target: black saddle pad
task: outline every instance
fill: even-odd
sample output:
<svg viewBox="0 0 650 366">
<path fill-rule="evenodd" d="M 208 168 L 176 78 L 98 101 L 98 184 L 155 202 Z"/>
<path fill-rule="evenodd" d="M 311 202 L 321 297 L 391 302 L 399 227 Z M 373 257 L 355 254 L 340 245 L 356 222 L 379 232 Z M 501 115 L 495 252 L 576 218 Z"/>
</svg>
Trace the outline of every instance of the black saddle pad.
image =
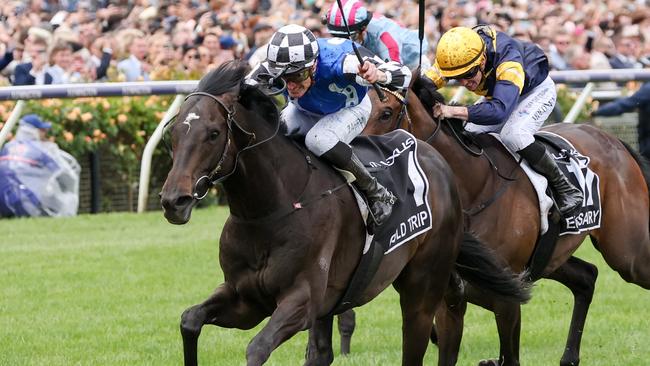
<svg viewBox="0 0 650 366">
<path fill-rule="evenodd" d="M 431 209 L 428 202 L 428 181 L 417 159 L 417 141 L 414 136 L 404 130 L 397 130 L 381 136 L 358 136 L 352 143 L 353 149 L 371 173 L 398 198 L 390 217 L 386 222 L 375 230 L 374 240 L 383 247 L 386 254 L 392 251 L 408 240 L 430 229 L 431 225 Z"/>
<path fill-rule="evenodd" d="M 572 215 L 562 218 L 562 223 L 560 231 L 560 235 L 569 234 L 575 234 L 600 227 L 601 219 L 601 202 L 599 186 L 599 176 L 588 167 L 590 161 L 589 157 L 580 153 L 569 141 L 558 135 L 544 131 L 540 131 L 535 136 L 538 140 L 546 145 L 547 150 L 551 153 L 560 169 L 573 185 L 581 190 L 584 197 L 583 206 Z"/>
</svg>

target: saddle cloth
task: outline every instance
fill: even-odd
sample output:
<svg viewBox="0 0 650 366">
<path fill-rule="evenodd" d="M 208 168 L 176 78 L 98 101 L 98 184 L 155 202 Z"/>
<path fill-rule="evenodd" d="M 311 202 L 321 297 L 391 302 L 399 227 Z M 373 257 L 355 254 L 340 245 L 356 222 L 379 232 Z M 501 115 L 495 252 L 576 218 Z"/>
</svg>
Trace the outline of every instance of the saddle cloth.
<svg viewBox="0 0 650 366">
<path fill-rule="evenodd" d="M 599 176 L 588 167 L 590 158 L 582 154 L 567 140 L 561 136 L 547 131 L 539 131 L 535 136 L 537 140 L 543 143 L 551 154 L 562 172 L 574 186 L 579 188 L 583 193 L 584 200 L 581 208 L 577 210 L 570 216 L 562 217 L 559 235 L 574 234 L 600 227 L 601 217 L 601 203 L 599 187 Z M 537 194 L 539 201 L 541 223 L 540 228 L 540 234 L 544 234 L 548 229 L 548 215 L 553 203 L 547 179 L 532 169 L 527 162 L 516 153 L 511 151 L 504 146 L 519 163 L 533 185 Z M 503 144 L 497 134 L 490 134 Z"/>
<path fill-rule="evenodd" d="M 388 254 L 410 239 L 429 230 L 432 226 L 431 215 L 431 209 L 428 202 L 428 181 L 417 160 L 417 141 L 414 136 L 404 130 L 397 130 L 381 136 L 360 136 L 354 139 L 351 144 L 355 152 L 372 175 L 397 197 L 391 216 L 380 226 L 375 228 L 374 238 L 366 240 L 365 254 L 372 239 L 383 248 L 384 254 Z M 365 203 L 361 205 L 362 215 L 366 209 Z"/>
</svg>

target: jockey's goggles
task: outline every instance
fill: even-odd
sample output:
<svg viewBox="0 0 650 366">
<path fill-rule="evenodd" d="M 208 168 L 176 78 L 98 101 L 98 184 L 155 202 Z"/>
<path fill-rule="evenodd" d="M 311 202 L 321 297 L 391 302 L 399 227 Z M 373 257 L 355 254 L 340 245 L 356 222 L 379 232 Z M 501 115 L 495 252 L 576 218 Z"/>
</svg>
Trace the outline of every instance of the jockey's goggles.
<svg viewBox="0 0 650 366">
<path fill-rule="evenodd" d="M 452 79 L 461 80 L 465 80 L 474 78 L 478 73 L 480 70 L 480 66 L 478 65 L 469 70 L 463 74 L 453 77 L 452 78 Z"/>
<path fill-rule="evenodd" d="M 284 74 L 280 77 L 286 82 L 301 83 L 311 77 L 311 67 L 309 67 L 299 71 L 286 74 Z"/>
</svg>

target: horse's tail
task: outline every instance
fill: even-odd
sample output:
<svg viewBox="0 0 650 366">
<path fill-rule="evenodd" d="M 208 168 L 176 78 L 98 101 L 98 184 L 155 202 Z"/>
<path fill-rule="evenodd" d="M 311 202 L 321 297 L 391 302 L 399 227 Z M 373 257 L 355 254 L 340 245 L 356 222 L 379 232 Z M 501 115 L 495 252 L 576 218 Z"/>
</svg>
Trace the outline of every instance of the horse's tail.
<svg viewBox="0 0 650 366">
<path fill-rule="evenodd" d="M 490 292 L 505 300 L 520 303 L 526 303 L 531 297 L 532 283 L 525 280 L 527 273 L 517 274 L 510 270 L 509 267 L 500 261 L 495 253 L 470 233 L 465 232 L 456 263 L 456 269 L 461 277 L 479 289 Z"/>
<path fill-rule="evenodd" d="M 648 188 L 649 196 L 650 194 L 650 162 L 645 157 L 635 150 L 628 144 L 622 140 L 618 140 L 624 145 L 627 150 L 631 155 L 640 168 L 642 172 L 645 181 Z"/>
</svg>

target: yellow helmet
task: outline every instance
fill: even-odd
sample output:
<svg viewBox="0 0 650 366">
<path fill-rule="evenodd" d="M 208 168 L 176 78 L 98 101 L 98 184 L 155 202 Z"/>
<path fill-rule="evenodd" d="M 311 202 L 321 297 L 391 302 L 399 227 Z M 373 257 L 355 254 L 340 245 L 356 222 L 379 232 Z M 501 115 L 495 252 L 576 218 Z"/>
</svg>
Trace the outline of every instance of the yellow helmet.
<svg viewBox="0 0 650 366">
<path fill-rule="evenodd" d="M 471 28 L 463 27 L 454 27 L 443 34 L 438 44 L 436 51 L 436 61 L 444 78 L 453 78 L 464 74 L 481 63 L 486 49 L 485 43 L 478 33 Z"/>
</svg>

